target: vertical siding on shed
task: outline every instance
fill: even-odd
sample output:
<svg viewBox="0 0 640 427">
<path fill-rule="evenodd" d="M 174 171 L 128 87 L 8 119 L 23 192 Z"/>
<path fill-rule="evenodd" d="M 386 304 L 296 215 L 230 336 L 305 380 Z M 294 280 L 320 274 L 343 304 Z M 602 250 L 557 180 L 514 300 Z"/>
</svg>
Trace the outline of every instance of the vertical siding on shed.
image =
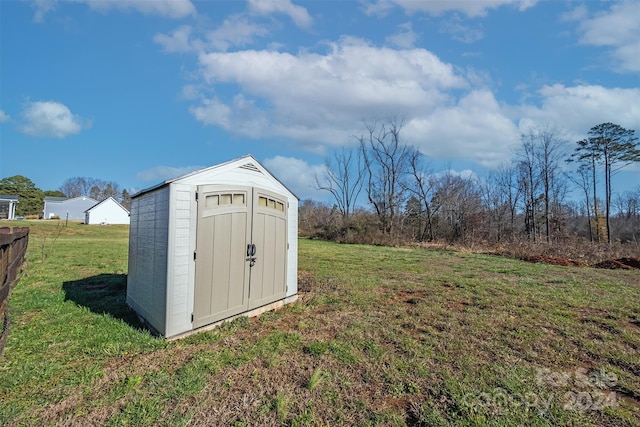
<svg viewBox="0 0 640 427">
<path fill-rule="evenodd" d="M 127 290 L 127 303 L 133 308 L 154 328 L 161 334 L 165 334 L 166 326 L 167 268 L 167 252 L 169 221 L 169 187 L 164 187 L 132 199 L 130 229 L 129 252 L 129 266 Z"/>
<path fill-rule="evenodd" d="M 189 185 L 184 185 L 173 183 L 171 187 L 171 210 L 172 214 L 169 223 L 169 237 L 168 294 L 169 302 L 167 308 L 167 326 L 166 337 L 170 337 L 188 330 L 192 329 L 191 315 L 193 311 L 194 287 L 194 268 L 193 255 L 195 248 L 196 224 L 195 190 Z"/>
</svg>

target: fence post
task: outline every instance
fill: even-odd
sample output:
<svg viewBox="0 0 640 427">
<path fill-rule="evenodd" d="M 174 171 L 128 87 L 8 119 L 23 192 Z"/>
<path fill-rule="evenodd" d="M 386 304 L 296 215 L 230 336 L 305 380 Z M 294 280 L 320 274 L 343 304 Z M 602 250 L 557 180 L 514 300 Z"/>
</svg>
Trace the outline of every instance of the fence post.
<svg viewBox="0 0 640 427">
<path fill-rule="evenodd" d="M 0 315 L 2 326 L 0 337 L 0 354 L 2 353 L 8 336 L 10 323 L 7 311 L 8 300 L 10 295 L 11 290 L 17 283 L 21 276 L 21 268 L 23 264 L 28 246 L 29 228 L 25 227 L 7 228 L 9 227 L 0 227 Z"/>
</svg>

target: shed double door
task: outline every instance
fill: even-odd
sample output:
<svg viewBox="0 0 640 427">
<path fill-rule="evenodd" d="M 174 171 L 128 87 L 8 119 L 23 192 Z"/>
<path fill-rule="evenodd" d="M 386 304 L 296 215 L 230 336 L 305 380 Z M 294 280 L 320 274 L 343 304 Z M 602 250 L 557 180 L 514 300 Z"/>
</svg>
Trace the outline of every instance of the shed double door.
<svg viewBox="0 0 640 427">
<path fill-rule="evenodd" d="M 198 187 L 198 216 L 197 220 L 193 328 L 198 328 L 282 299 L 286 293 L 287 237 L 287 203 L 283 196 L 256 187 L 226 187 L 207 185 Z"/>
</svg>

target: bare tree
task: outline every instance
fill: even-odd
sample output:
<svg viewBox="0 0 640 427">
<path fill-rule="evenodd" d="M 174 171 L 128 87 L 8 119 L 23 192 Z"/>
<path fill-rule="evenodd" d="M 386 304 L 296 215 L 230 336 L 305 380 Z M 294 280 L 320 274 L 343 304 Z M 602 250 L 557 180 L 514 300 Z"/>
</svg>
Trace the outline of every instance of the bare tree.
<svg viewBox="0 0 640 427">
<path fill-rule="evenodd" d="M 327 191 L 331 194 L 342 217 L 346 220 L 354 210 L 355 205 L 363 187 L 364 169 L 362 163 L 361 151 L 351 148 L 342 148 L 341 150 L 334 153 L 333 157 L 325 159 L 326 175 L 325 179 L 319 178 L 316 172 L 315 179 L 316 189 Z"/>
<path fill-rule="evenodd" d="M 510 206 L 507 200 L 507 193 L 501 188 L 500 181 L 501 177 L 499 171 L 489 174 L 485 180 L 480 183 L 480 188 L 484 206 L 487 210 L 486 233 L 489 239 L 499 242 L 503 239 L 507 227 L 506 223 L 510 213 Z M 491 236 L 495 233 L 495 237 Z"/>
<path fill-rule="evenodd" d="M 528 133 L 522 135 L 522 148 L 520 153 L 526 173 L 527 184 L 531 190 L 535 189 L 535 181 L 539 180 L 542 186 L 542 198 L 544 211 L 545 233 L 547 243 L 551 243 L 552 206 L 557 205 L 558 200 L 552 200 L 553 195 L 559 195 L 563 192 L 560 165 L 566 154 L 566 141 L 558 129 L 546 126 L 541 128 L 530 128 Z M 530 191 L 529 195 L 531 207 L 535 205 L 536 191 Z M 536 219 L 534 214 L 531 220 L 534 227 Z"/>
<path fill-rule="evenodd" d="M 550 243 L 551 239 L 551 228 L 550 226 L 553 221 L 553 207 L 558 205 L 565 188 L 563 181 L 561 180 L 560 165 L 566 156 L 566 148 L 567 142 L 560 131 L 555 128 L 547 127 L 543 128 L 539 128 L 532 131 L 532 135 L 537 142 L 537 151 L 538 163 L 540 170 L 540 176 L 543 187 L 545 218 L 545 231 L 547 242 Z"/>
<path fill-rule="evenodd" d="M 499 167 L 495 179 L 495 185 L 497 186 L 497 190 L 501 193 L 501 200 L 509 208 L 510 230 L 511 239 L 513 235 L 515 228 L 515 222 L 517 213 L 517 209 L 520 198 L 522 195 L 522 188 L 519 184 L 518 179 L 518 173 L 517 166 L 514 162 L 508 164 L 504 164 Z"/>
<path fill-rule="evenodd" d="M 520 158 L 519 166 L 520 176 L 519 180 L 524 193 L 525 215 L 525 226 L 528 236 L 535 242 L 537 239 L 536 211 L 537 206 L 536 199 L 536 194 L 538 190 L 538 181 L 536 165 L 535 144 L 534 140 L 525 135 L 522 135 L 522 146 L 518 154 Z"/>
<path fill-rule="evenodd" d="M 67 179 L 60 188 L 60 191 L 64 193 L 66 197 L 73 198 L 75 197 L 88 196 L 90 193 L 91 188 L 94 184 L 94 179 L 82 177 L 75 177 Z"/>
<path fill-rule="evenodd" d="M 397 219 L 405 200 L 405 190 L 406 186 L 403 181 L 409 168 L 411 152 L 410 147 L 401 142 L 400 134 L 404 123 L 392 120 L 385 124 L 365 124 L 369 135 L 358 137 L 363 160 L 365 165 L 366 189 L 367 196 L 379 219 L 382 231 L 389 236 L 393 234 Z"/>
<path fill-rule="evenodd" d="M 582 190 L 584 194 L 589 237 L 590 241 L 594 243 L 594 224 L 592 224 L 591 212 L 593 211 L 590 197 L 591 189 L 590 168 L 586 163 L 581 163 L 574 174 L 567 174 L 568 178 Z"/>
<path fill-rule="evenodd" d="M 112 196 L 116 200 L 120 198 L 122 193 L 117 183 L 113 182 L 108 182 L 100 179 L 83 177 L 74 177 L 66 180 L 60 188 L 60 191 L 66 195 L 64 196 L 71 198 L 84 196 L 88 196 L 100 201 Z"/>
<path fill-rule="evenodd" d="M 426 240 L 430 241 L 434 239 L 433 217 L 438 211 L 440 206 L 434 198 L 436 185 L 434 177 L 429 174 L 422 163 L 423 155 L 416 149 L 412 149 L 409 156 L 410 173 L 413 178 L 413 182 L 406 187 L 411 192 L 418 202 L 421 210 L 424 214 L 425 223 L 418 237 L 422 241 Z"/>
<path fill-rule="evenodd" d="M 451 241 L 472 241 L 477 227 L 481 221 L 481 196 L 478 185 L 475 179 L 453 174 L 450 170 L 447 173 L 439 177 L 435 196 L 436 202 L 441 206 L 439 215 L 444 221 L 446 228 L 444 231 L 444 237 Z"/>
</svg>

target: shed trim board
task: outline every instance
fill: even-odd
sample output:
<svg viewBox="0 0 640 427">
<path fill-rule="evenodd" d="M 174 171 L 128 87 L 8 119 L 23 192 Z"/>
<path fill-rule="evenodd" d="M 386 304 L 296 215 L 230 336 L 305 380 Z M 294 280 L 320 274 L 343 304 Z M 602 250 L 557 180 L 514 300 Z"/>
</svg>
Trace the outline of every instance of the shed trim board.
<svg viewBox="0 0 640 427">
<path fill-rule="evenodd" d="M 241 158 L 173 179 L 132 195 L 129 253 L 129 269 L 127 291 L 127 302 L 156 331 L 167 338 L 182 336 L 200 328 L 205 329 L 226 319 L 260 312 L 261 307 L 276 307 L 278 301 L 293 302 L 297 297 L 297 218 L 298 198 L 251 156 Z M 273 200 L 279 199 L 283 203 L 285 212 L 276 213 L 286 219 L 286 227 L 282 231 L 283 221 L 270 220 L 274 228 L 278 222 L 284 240 L 281 244 L 285 251 L 284 258 L 285 265 L 275 280 L 281 282 L 281 292 L 272 292 L 272 296 L 249 305 L 241 310 L 232 310 L 221 319 L 215 316 L 205 321 L 193 322 L 196 293 L 198 218 L 198 204 L 206 202 L 196 199 L 204 189 L 224 189 L 250 192 L 254 194 L 272 195 Z M 164 249 L 157 247 L 163 243 L 157 239 L 158 234 L 166 236 Z M 247 242 L 243 242 L 241 256 L 245 256 Z M 156 203 L 159 193 L 166 202 Z M 150 213 L 151 206 L 156 207 L 160 212 Z M 164 266 L 156 258 L 163 258 L 166 262 Z M 252 204 L 257 203 L 252 196 Z M 159 219 L 158 215 L 167 217 Z"/>
</svg>

